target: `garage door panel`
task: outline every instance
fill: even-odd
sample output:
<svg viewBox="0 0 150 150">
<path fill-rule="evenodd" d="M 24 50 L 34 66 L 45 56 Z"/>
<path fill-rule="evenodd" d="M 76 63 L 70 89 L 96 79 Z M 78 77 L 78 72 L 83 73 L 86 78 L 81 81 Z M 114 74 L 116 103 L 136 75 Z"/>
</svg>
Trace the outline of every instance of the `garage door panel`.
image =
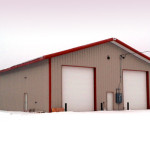
<svg viewBox="0 0 150 150">
<path fill-rule="evenodd" d="M 63 106 L 64 108 L 66 102 L 68 106 L 68 110 L 73 111 L 90 111 L 94 110 L 94 72 L 93 68 L 74 67 L 63 66 L 62 69 L 62 99 Z"/>
<path fill-rule="evenodd" d="M 146 82 L 146 72 L 140 71 L 124 71 L 123 74 L 123 83 L 124 99 L 124 106 L 126 110 L 127 108 L 127 102 L 129 102 L 130 109 L 136 110 L 137 109 L 146 109 L 147 107 L 147 99 Z"/>
</svg>

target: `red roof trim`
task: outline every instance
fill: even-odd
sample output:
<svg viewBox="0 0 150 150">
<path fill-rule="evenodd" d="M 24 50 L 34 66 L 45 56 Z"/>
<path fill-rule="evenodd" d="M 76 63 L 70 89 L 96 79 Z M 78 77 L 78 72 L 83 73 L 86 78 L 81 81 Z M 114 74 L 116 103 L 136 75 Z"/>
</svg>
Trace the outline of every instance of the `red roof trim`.
<svg viewBox="0 0 150 150">
<path fill-rule="evenodd" d="M 16 65 L 6 69 L 0 70 L 0 73 L 8 71 L 21 67 L 31 64 L 38 62 L 42 60 L 45 60 L 43 59 L 45 58 L 41 57 L 27 62 L 25 62 L 21 64 Z"/>
<path fill-rule="evenodd" d="M 87 48 L 101 44 L 103 44 L 107 42 L 113 41 L 113 38 L 109 38 L 109 39 L 104 40 L 89 44 L 77 47 L 63 51 L 51 54 L 44 56 L 45 59 L 48 59 L 49 58 L 58 56 L 72 52 L 78 51 L 83 49 Z"/>
<path fill-rule="evenodd" d="M 150 60 L 150 57 L 147 56 L 140 52 L 128 45 L 121 41 L 117 39 L 114 41 L 116 42 L 127 48 L 131 50 L 135 53 L 136 53 L 145 58 L 149 60 Z"/>
<path fill-rule="evenodd" d="M 128 45 L 117 39 L 113 38 L 109 38 L 109 39 L 104 40 L 89 44 L 77 47 L 63 51 L 47 55 L 44 56 L 30 61 L 17 65 L 11 67 L 6 69 L 0 70 L 0 73 L 8 71 L 21 67 L 34 63 L 41 61 L 45 59 L 47 59 L 58 56 L 69 53 L 81 50 L 87 48 L 98 45 L 113 41 L 114 41 L 129 49 L 135 53 L 136 53 L 145 58 L 148 60 L 150 60 L 150 57 L 147 56 L 140 52 Z"/>
</svg>

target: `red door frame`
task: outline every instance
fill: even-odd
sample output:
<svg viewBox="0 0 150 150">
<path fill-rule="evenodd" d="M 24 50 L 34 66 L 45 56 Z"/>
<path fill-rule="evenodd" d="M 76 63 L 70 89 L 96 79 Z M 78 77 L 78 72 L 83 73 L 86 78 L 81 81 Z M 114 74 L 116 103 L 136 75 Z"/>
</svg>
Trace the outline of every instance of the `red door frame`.
<svg viewBox="0 0 150 150">
<path fill-rule="evenodd" d="M 139 70 L 125 69 L 122 70 L 125 71 L 137 71 L 146 72 L 146 85 L 147 99 L 147 109 L 150 109 L 150 104 L 149 99 L 150 101 L 149 94 L 149 71 Z M 122 77 L 122 79 L 123 79 L 123 78 Z M 122 84 L 122 86 L 123 86 L 123 85 Z"/>
<path fill-rule="evenodd" d="M 94 111 L 97 111 L 97 106 L 96 93 L 96 67 L 80 66 L 68 65 L 62 65 L 62 67 L 65 66 L 72 67 L 76 67 L 89 68 L 93 68 L 94 72 Z"/>
</svg>

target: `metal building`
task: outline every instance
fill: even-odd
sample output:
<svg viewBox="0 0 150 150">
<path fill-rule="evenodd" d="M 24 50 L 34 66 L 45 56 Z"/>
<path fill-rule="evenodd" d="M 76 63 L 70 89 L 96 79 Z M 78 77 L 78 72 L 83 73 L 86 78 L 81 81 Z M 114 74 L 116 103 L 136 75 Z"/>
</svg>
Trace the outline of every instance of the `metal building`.
<svg viewBox="0 0 150 150">
<path fill-rule="evenodd" d="M 127 104 L 130 109 L 150 109 L 150 91 L 149 87 L 150 81 L 149 82 L 150 62 L 150 58 L 142 53 L 141 53 L 128 45 L 115 38 L 111 38 L 106 40 L 101 41 L 60 52 L 44 56 L 31 61 L 8 68 L 0 71 L 0 110 L 27 111 L 40 111 L 51 112 L 52 108 L 64 108 L 64 104 L 67 103 L 68 110 L 73 111 L 94 111 L 102 109 L 109 110 L 122 110 L 127 109 Z"/>
</svg>

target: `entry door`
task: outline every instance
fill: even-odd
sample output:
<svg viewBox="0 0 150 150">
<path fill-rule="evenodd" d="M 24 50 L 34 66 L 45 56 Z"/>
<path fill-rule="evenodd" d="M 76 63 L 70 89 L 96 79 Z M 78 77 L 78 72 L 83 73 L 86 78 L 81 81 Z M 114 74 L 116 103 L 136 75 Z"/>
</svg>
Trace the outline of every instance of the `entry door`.
<svg viewBox="0 0 150 150">
<path fill-rule="evenodd" d="M 127 104 L 129 101 L 129 109 L 136 110 L 143 109 L 147 109 L 147 98 L 146 81 L 146 72 L 140 71 L 123 71 L 123 84 L 124 100 L 124 108 L 127 109 Z"/>
<path fill-rule="evenodd" d="M 113 97 L 114 97 L 113 93 L 109 92 L 108 94 L 107 92 L 107 109 L 108 111 L 112 111 L 113 109 Z"/>
<path fill-rule="evenodd" d="M 67 109 L 70 111 L 93 111 L 94 109 L 94 70 L 93 68 L 75 67 L 63 66 L 62 69 L 62 103 L 63 107 L 65 107 L 65 103 L 67 103 Z"/>
</svg>

